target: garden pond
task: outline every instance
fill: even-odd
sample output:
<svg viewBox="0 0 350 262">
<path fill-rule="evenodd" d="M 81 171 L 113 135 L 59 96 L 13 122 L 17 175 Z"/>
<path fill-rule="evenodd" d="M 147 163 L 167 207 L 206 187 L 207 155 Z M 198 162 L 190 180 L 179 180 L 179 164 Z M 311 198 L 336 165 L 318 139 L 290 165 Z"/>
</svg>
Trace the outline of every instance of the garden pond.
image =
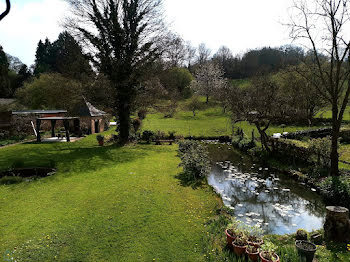
<svg viewBox="0 0 350 262">
<path fill-rule="evenodd" d="M 321 197 L 315 191 L 279 172 L 271 171 L 268 167 L 253 161 L 251 157 L 240 153 L 226 145 L 209 145 L 211 159 L 213 164 L 211 172 L 207 178 L 208 182 L 221 197 L 225 206 L 232 210 L 234 217 L 248 225 L 261 227 L 267 234 L 284 234 L 295 233 L 297 229 L 302 228 L 308 231 L 316 230 L 323 227 L 326 212 L 324 204 Z"/>
</svg>

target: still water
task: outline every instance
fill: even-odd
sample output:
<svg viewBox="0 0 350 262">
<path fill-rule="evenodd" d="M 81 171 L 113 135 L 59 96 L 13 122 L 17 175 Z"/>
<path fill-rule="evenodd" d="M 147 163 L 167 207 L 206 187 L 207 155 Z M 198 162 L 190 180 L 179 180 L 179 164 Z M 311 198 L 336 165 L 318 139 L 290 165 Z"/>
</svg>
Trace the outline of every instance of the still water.
<svg viewBox="0 0 350 262">
<path fill-rule="evenodd" d="M 271 171 L 268 167 L 252 161 L 250 157 L 243 155 L 228 147 L 222 146 L 211 151 L 213 162 L 212 170 L 208 178 L 208 182 L 222 198 L 225 205 L 233 211 L 235 217 L 239 220 L 249 225 L 257 225 L 263 229 L 266 233 L 281 234 L 295 233 L 297 229 L 303 228 L 309 231 L 322 228 L 325 216 L 325 207 L 320 196 L 312 190 L 280 173 Z"/>
</svg>

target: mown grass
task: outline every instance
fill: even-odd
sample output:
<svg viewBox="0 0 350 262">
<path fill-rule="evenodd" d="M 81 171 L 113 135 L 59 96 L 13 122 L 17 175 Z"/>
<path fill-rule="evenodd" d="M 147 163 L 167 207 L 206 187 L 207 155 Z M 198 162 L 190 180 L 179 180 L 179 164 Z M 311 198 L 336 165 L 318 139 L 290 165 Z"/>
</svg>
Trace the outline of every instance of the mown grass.
<svg viewBox="0 0 350 262">
<path fill-rule="evenodd" d="M 164 114 L 157 112 L 153 112 L 147 115 L 146 119 L 143 122 L 142 130 L 145 130 L 171 132 L 169 131 L 175 131 L 177 135 L 198 137 L 203 136 L 209 137 L 210 136 L 217 136 L 232 135 L 232 129 L 230 117 L 228 113 L 224 113 L 222 108 L 213 102 L 206 105 L 202 98 L 202 109 L 196 112 L 196 116 L 193 116 L 193 113 L 186 108 L 187 100 L 180 103 L 177 111 L 173 118 L 164 118 Z M 316 127 L 290 125 L 284 128 L 280 126 L 272 125 L 267 132 L 270 136 L 275 133 L 292 132 L 314 128 L 318 128 Z M 235 124 L 234 129 L 240 128 L 244 130 L 246 136 L 250 138 L 254 129 L 254 134 L 257 138 L 259 135 L 255 125 L 252 125 L 248 122 L 244 121 Z"/>
<path fill-rule="evenodd" d="M 55 161 L 58 171 L 55 175 L 32 182 L 27 182 L 14 185 L 0 185 L 0 257 L 13 258 L 17 261 L 198 261 L 205 260 L 202 252 L 204 244 L 201 240 L 204 233 L 204 223 L 211 217 L 211 212 L 219 201 L 206 186 L 195 190 L 190 187 L 184 187 L 176 177 L 180 171 L 177 167 L 179 163 L 175 146 L 132 145 L 122 148 L 111 145 L 98 148 L 95 136 L 91 136 L 75 143 L 43 144 L 26 144 L 0 149 L 0 169 L 4 169 L 19 161 L 26 166 L 44 166 Z"/>
</svg>

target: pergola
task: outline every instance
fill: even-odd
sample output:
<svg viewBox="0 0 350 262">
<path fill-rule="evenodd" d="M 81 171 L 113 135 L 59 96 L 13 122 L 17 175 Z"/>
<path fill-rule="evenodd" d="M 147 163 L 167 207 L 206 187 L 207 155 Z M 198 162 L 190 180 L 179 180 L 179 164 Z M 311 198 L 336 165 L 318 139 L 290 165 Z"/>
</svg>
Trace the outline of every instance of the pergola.
<svg viewBox="0 0 350 262">
<path fill-rule="evenodd" d="M 70 142 L 69 123 L 70 121 L 74 121 L 74 126 L 79 128 L 80 130 L 80 118 L 78 117 L 45 117 L 41 118 L 37 118 L 36 121 L 36 128 L 37 138 L 37 142 L 41 142 L 40 128 L 42 120 L 43 121 L 50 121 L 51 123 L 51 136 L 54 137 L 55 137 L 55 130 L 56 122 L 59 121 L 63 121 L 64 129 L 65 127 L 66 138 L 67 142 Z"/>
</svg>

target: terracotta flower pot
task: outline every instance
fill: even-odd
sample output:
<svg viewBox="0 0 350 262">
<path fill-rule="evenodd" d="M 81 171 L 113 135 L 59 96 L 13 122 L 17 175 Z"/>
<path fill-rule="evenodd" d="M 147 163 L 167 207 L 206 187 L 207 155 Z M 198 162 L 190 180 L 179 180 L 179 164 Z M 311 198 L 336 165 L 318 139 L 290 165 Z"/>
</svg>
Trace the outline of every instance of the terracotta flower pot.
<svg viewBox="0 0 350 262">
<path fill-rule="evenodd" d="M 253 246 L 258 248 L 262 247 L 261 246 L 264 242 L 265 241 L 261 240 L 257 242 L 252 242 L 248 241 L 248 245 Z"/>
<path fill-rule="evenodd" d="M 274 254 L 274 256 L 276 259 L 277 260 L 273 261 L 267 259 L 263 256 L 265 252 L 263 252 L 263 251 L 259 253 L 259 256 L 262 262 L 279 262 L 280 260 L 278 255 L 276 254 Z"/>
<path fill-rule="evenodd" d="M 242 256 L 246 251 L 246 247 L 248 246 L 241 246 L 235 245 L 233 242 L 232 244 L 234 251 L 234 253 L 239 256 Z"/>
<path fill-rule="evenodd" d="M 227 241 L 227 245 L 228 243 L 229 247 L 232 247 L 232 243 L 235 239 L 237 237 L 232 236 L 229 234 L 227 228 L 225 231 Z"/>
<path fill-rule="evenodd" d="M 256 253 L 249 253 L 247 249 L 246 250 L 246 254 L 247 254 L 249 259 L 254 262 L 257 262 L 259 258 L 259 254 L 258 250 Z"/>
</svg>

